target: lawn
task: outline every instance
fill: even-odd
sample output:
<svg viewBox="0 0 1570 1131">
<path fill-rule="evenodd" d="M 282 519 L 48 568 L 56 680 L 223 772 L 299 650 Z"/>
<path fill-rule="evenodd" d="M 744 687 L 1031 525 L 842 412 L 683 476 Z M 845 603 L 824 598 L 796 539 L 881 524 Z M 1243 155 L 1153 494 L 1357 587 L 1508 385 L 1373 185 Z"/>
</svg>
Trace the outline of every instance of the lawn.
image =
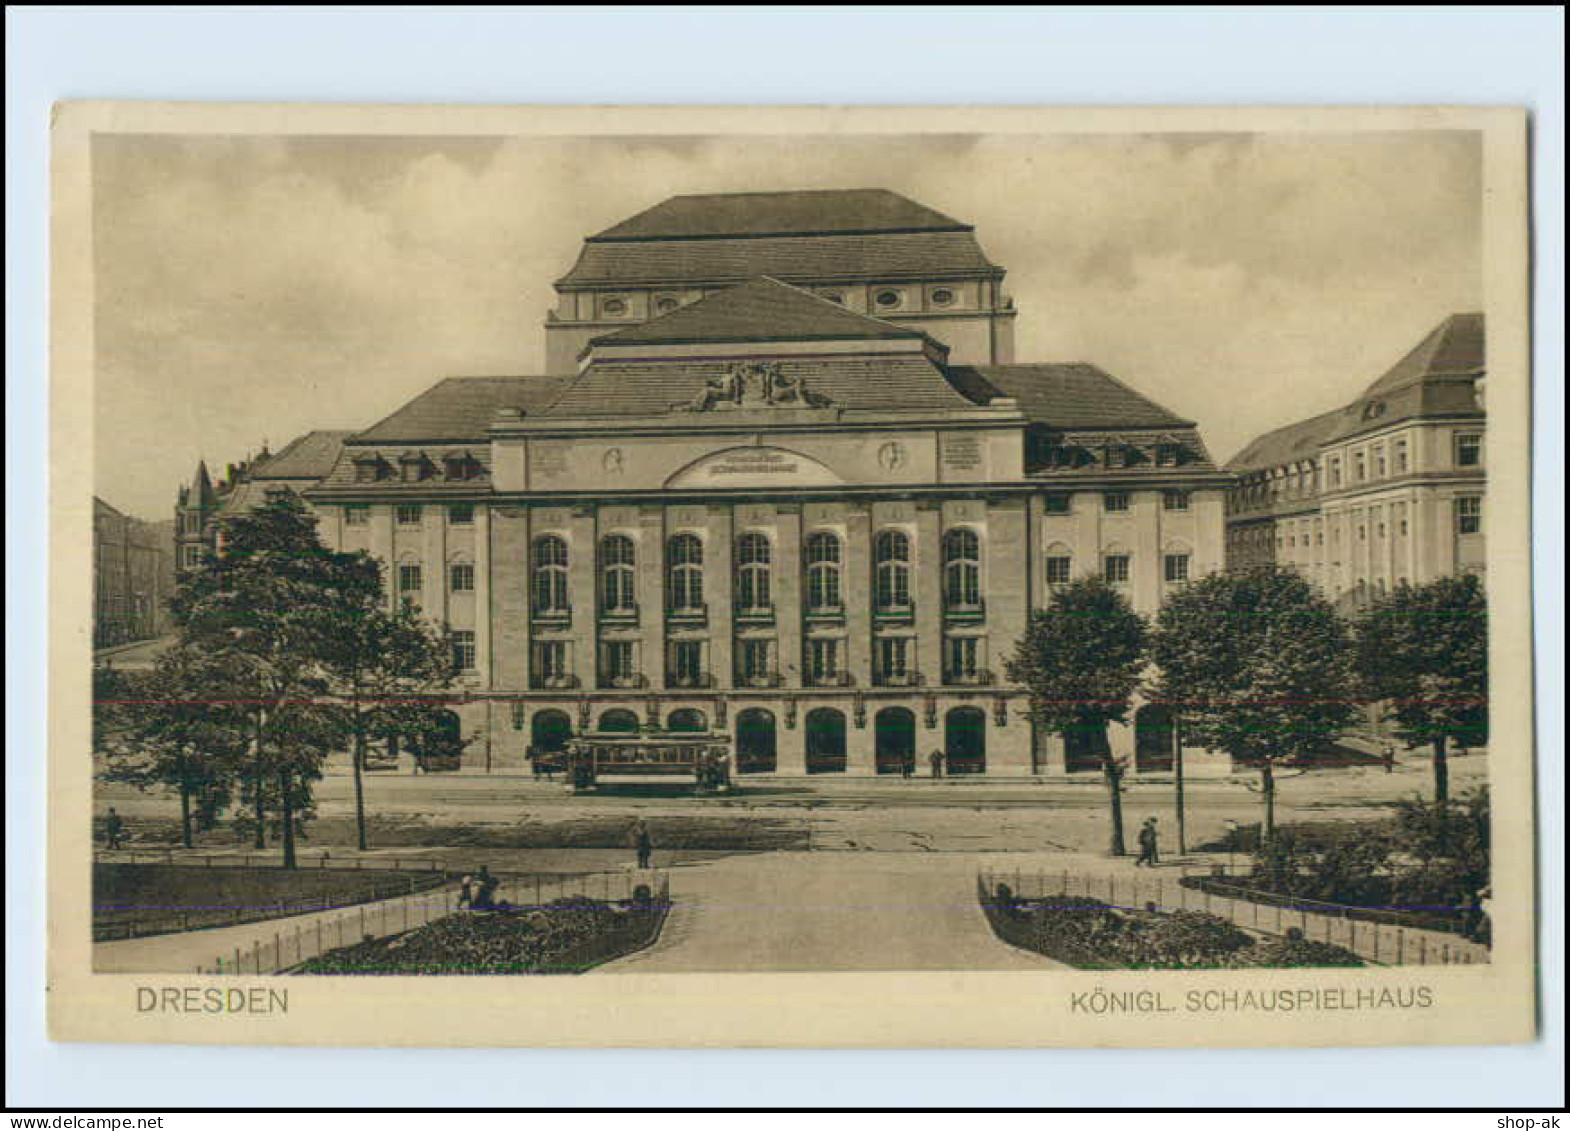
<svg viewBox="0 0 1570 1131">
<path fill-rule="evenodd" d="M 95 863 L 93 867 L 93 920 L 95 941 L 99 941 L 221 926 L 315 912 L 429 889 L 447 882 L 443 872 L 416 873 L 379 870 L 143 864 Z"/>
</svg>

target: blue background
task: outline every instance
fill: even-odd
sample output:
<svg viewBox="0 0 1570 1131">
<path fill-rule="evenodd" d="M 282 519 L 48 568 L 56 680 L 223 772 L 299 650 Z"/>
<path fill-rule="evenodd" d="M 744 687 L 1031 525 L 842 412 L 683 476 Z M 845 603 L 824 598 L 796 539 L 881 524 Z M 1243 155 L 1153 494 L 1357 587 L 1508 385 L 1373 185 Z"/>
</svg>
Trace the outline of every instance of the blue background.
<svg viewBox="0 0 1570 1131">
<path fill-rule="evenodd" d="M 7 1100 L 10 1105 L 81 1107 L 451 1105 L 479 1093 L 492 1105 L 754 1105 L 1557 1106 L 1563 1103 L 1563 722 L 1561 700 L 1563 623 L 1563 13 L 1556 8 L 1418 8 L 1399 9 L 713 9 L 7 9 L 7 33 Z M 1480 103 L 1527 105 L 1535 112 L 1536 274 L 1536 570 L 1540 756 L 1545 1040 L 1526 1047 L 1394 1050 L 903 1052 L 725 1052 L 321 1050 L 58 1046 L 43 1039 L 45 677 L 48 119 L 50 103 L 65 98 L 394 102 L 1223 104 Z"/>
</svg>

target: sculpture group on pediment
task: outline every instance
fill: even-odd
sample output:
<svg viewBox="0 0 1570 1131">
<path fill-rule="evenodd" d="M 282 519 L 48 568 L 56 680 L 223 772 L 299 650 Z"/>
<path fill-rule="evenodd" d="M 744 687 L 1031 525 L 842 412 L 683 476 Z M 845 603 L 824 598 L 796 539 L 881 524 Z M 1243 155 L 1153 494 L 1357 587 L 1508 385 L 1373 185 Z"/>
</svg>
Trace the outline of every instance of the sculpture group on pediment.
<svg viewBox="0 0 1570 1131">
<path fill-rule="evenodd" d="M 831 404 L 828 399 L 807 389 L 803 378 L 786 375 L 778 363 L 740 363 L 729 366 L 720 374 L 707 378 L 700 393 L 683 407 L 688 411 L 700 412 L 744 408 L 783 407 L 825 407 Z"/>
</svg>

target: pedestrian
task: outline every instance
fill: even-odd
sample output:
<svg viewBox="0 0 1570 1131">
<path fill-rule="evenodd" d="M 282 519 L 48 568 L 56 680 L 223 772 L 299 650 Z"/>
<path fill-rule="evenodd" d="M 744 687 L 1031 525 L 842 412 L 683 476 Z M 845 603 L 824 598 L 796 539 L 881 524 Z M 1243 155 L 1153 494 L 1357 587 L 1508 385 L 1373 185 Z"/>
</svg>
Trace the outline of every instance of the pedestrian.
<svg viewBox="0 0 1570 1131">
<path fill-rule="evenodd" d="M 109 849 L 117 850 L 121 848 L 123 837 L 123 822 L 114 807 L 110 807 L 106 816 L 105 827 L 106 844 Z"/>
<path fill-rule="evenodd" d="M 1140 850 L 1135 866 L 1146 865 L 1154 868 L 1158 863 L 1158 843 L 1157 822 L 1156 818 L 1152 817 L 1145 821 L 1138 835 L 1138 842 Z"/>
<path fill-rule="evenodd" d="M 1383 747 L 1383 759 L 1384 769 L 1387 774 L 1393 773 L 1395 761 L 1395 749 L 1393 743 L 1386 742 Z"/>
<path fill-rule="evenodd" d="M 635 843 L 638 867 L 641 871 L 651 868 L 652 850 L 652 839 L 646 824 L 640 819 L 637 824 L 635 834 Z"/>
<path fill-rule="evenodd" d="M 904 779 L 909 780 L 912 778 L 915 770 L 915 755 L 913 750 L 904 754 L 901 761 L 901 772 Z"/>
<path fill-rule="evenodd" d="M 458 902 L 458 908 L 471 908 L 474 894 L 474 877 L 466 873 L 461 880 Z"/>
<path fill-rule="evenodd" d="M 940 779 L 943 775 L 944 752 L 940 748 L 936 748 L 929 754 L 930 774 L 933 779 Z"/>
<path fill-rule="evenodd" d="M 471 909 L 488 910 L 495 908 L 494 894 L 500 882 L 488 872 L 488 866 L 482 864 L 475 879 L 476 890 L 474 891 L 469 905 Z"/>
</svg>

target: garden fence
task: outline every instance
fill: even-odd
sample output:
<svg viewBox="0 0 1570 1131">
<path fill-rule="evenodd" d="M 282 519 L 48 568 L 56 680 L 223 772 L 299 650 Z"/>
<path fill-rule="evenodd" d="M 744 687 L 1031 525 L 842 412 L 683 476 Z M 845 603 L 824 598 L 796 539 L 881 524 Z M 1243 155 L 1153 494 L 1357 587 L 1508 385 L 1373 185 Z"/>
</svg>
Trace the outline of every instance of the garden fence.
<svg viewBox="0 0 1570 1131">
<path fill-rule="evenodd" d="M 1016 899 L 1032 900 L 1058 896 L 1092 898 L 1119 909 L 1171 912 L 1182 910 L 1203 912 L 1221 917 L 1246 931 L 1279 936 L 1296 927 L 1306 938 L 1340 947 L 1378 965 L 1445 965 L 1487 963 L 1488 948 L 1443 933 L 1368 922 L 1324 912 L 1325 905 L 1317 907 L 1283 901 L 1271 904 L 1223 896 L 1183 885 L 1178 874 L 1149 873 L 1092 875 L 1039 869 L 1035 870 L 983 870 L 978 878 L 983 894 L 996 892 L 998 883 L 1007 885 Z"/>
<path fill-rule="evenodd" d="M 321 914 L 310 921 L 281 925 L 274 932 L 259 934 L 249 947 L 237 947 L 197 967 L 195 973 L 260 975 L 286 972 L 330 950 L 411 931 L 458 912 L 459 891 L 454 887 L 358 907 L 340 914 Z M 541 907 L 561 898 L 586 897 L 607 902 L 630 900 L 638 886 L 647 886 L 661 908 L 669 902 L 668 874 L 656 871 L 597 873 L 565 877 L 498 878 L 500 882 L 494 898 L 520 908 Z M 572 958 L 587 967 L 604 956 L 587 953 Z"/>
</svg>

